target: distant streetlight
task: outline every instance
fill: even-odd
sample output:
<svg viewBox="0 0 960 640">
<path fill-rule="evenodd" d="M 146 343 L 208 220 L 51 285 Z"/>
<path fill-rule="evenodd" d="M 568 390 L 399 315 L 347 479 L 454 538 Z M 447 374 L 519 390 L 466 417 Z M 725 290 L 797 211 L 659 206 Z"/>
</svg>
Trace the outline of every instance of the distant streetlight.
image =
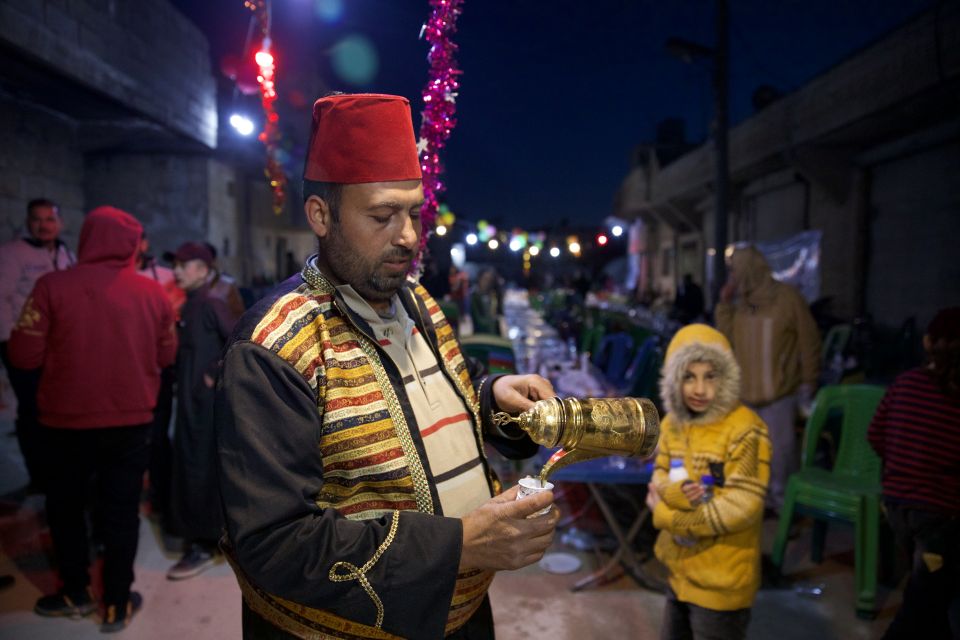
<svg viewBox="0 0 960 640">
<path fill-rule="evenodd" d="M 254 131 L 254 123 L 248 118 L 239 114 L 232 114 L 229 119 L 230 124 L 240 135 L 247 136 L 251 135 Z"/>
<path fill-rule="evenodd" d="M 438 225 L 435 231 L 438 236 L 442 236 L 446 235 L 447 231 L 447 230 L 446 226 L 442 225 Z"/>
<path fill-rule="evenodd" d="M 618 224 L 613 226 L 611 231 L 612 231 L 613 236 L 618 237 L 620 237 L 623 233 L 623 228 L 622 226 Z"/>
<path fill-rule="evenodd" d="M 491 238 L 488 242 L 488 247 L 492 250 L 496 250 L 499 246 L 499 241 L 495 238 Z"/>
<path fill-rule="evenodd" d="M 468 233 L 465 239 L 468 245 L 472 246 L 477 244 L 478 240 L 477 234 L 473 233 Z"/>
<path fill-rule="evenodd" d="M 550 253 L 551 257 L 557 258 L 560 254 L 560 249 L 555 246 L 550 249 Z"/>
<path fill-rule="evenodd" d="M 728 151 L 728 76 L 729 54 L 729 23 L 728 0 L 716 0 L 716 47 L 709 47 L 677 37 L 669 37 L 664 48 L 671 54 L 689 64 L 697 59 L 706 59 L 712 63 L 714 108 L 713 134 L 716 154 L 714 244 L 717 249 L 712 256 L 714 266 L 712 288 L 714 305 L 719 297 L 719 291 L 726 281 L 726 266 L 724 258 L 724 251 L 727 244 L 727 205 L 729 186 Z"/>
<path fill-rule="evenodd" d="M 534 245 L 529 247 L 529 254 L 534 257 L 538 255 L 540 251 L 540 248 L 536 245 Z"/>
</svg>

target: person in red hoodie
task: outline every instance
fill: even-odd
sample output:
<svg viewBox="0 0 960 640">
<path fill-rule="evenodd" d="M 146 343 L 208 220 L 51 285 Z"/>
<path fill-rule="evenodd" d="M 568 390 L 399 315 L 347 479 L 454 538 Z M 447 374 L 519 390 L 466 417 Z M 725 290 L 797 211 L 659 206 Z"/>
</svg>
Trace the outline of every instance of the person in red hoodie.
<svg viewBox="0 0 960 640">
<path fill-rule="evenodd" d="M 130 590 L 139 531 L 138 505 L 143 476 L 149 459 L 149 439 L 162 368 L 173 363 L 177 349 L 173 310 L 161 285 L 136 274 L 135 265 L 143 227 L 132 215 L 113 207 L 97 207 L 87 215 L 80 234 L 77 266 L 70 270 L 48 273 L 37 281 L 9 341 L 9 359 L 20 369 L 41 369 L 37 402 L 46 455 L 52 471 L 46 505 L 62 586 L 57 593 L 39 598 L 34 609 L 39 615 L 83 617 L 98 608 L 90 588 L 88 538 L 84 511 L 86 487 L 91 476 L 97 476 L 97 506 L 103 529 L 104 554 L 103 575 L 105 613 L 101 630 L 107 632 L 123 629 L 143 602 L 139 594 Z"/>
</svg>

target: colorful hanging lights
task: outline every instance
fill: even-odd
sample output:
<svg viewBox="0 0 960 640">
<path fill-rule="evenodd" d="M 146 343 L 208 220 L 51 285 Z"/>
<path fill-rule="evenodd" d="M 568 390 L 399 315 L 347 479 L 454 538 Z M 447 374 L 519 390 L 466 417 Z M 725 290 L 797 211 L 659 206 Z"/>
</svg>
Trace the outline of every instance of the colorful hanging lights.
<svg viewBox="0 0 960 640">
<path fill-rule="evenodd" d="M 276 67 L 276 59 L 271 51 L 272 41 L 270 36 L 271 18 L 270 6 L 268 0 L 245 0 L 244 6 L 252 11 L 261 37 L 261 45 L 254 55 L 254 59 L 259 71 L 257 79 L 260 88 L 261 102 L 264 113 L 264 127 L 258 137 L 266 148 L 266 160 L 265 175 L 271 187 L 274 213 L 278 215 L 283 211 L 286 194 L 287 178 L 279 159 L 281 134 L 279 126 L 279 118 L 275 106 L 277 96 L 275 83 Z"/>
</svg>

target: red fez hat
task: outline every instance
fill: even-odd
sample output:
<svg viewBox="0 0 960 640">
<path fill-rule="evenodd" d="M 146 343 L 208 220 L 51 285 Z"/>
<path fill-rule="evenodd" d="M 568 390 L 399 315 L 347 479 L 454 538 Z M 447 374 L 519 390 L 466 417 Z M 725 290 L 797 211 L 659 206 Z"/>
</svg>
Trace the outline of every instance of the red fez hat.
<svg viewBox="0 0 960 640">
<path fill-rule="evenodd" d="M 314 103 L 311 135 L 303 179 L 315 181 L 348 184 L 408 180 L 418 180 L 422 177 L 412 123 L 409 101 L 399 96 L 376 94 L 343 94 L 321 98 Z"/>
</svg>

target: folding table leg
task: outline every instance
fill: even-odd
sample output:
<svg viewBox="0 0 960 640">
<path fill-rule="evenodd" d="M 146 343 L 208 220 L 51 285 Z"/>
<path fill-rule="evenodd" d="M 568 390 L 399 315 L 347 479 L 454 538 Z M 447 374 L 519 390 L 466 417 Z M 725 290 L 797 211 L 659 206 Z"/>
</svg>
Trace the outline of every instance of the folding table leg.
<svg viewBox="0 0 960 640">
<path fill-rule="evenodd" d="M 621 560 L 625 560 L 635 572 L 640 570 L 632 548 L 632 542 L 649 514 L 649 510 L 644 507 L 638 514 L 625 536 L 615 516 L 599 490 L 594 483 L 587 483 L 588 488 L 601 511 L 608 526 L 618 541 L 618 547 L 605 564 L 573 585 L 571 591 L 579 591 L 595 585 L 603 584 L 620 576 L 614 572 L 618 570 Z"/>
</svg>

